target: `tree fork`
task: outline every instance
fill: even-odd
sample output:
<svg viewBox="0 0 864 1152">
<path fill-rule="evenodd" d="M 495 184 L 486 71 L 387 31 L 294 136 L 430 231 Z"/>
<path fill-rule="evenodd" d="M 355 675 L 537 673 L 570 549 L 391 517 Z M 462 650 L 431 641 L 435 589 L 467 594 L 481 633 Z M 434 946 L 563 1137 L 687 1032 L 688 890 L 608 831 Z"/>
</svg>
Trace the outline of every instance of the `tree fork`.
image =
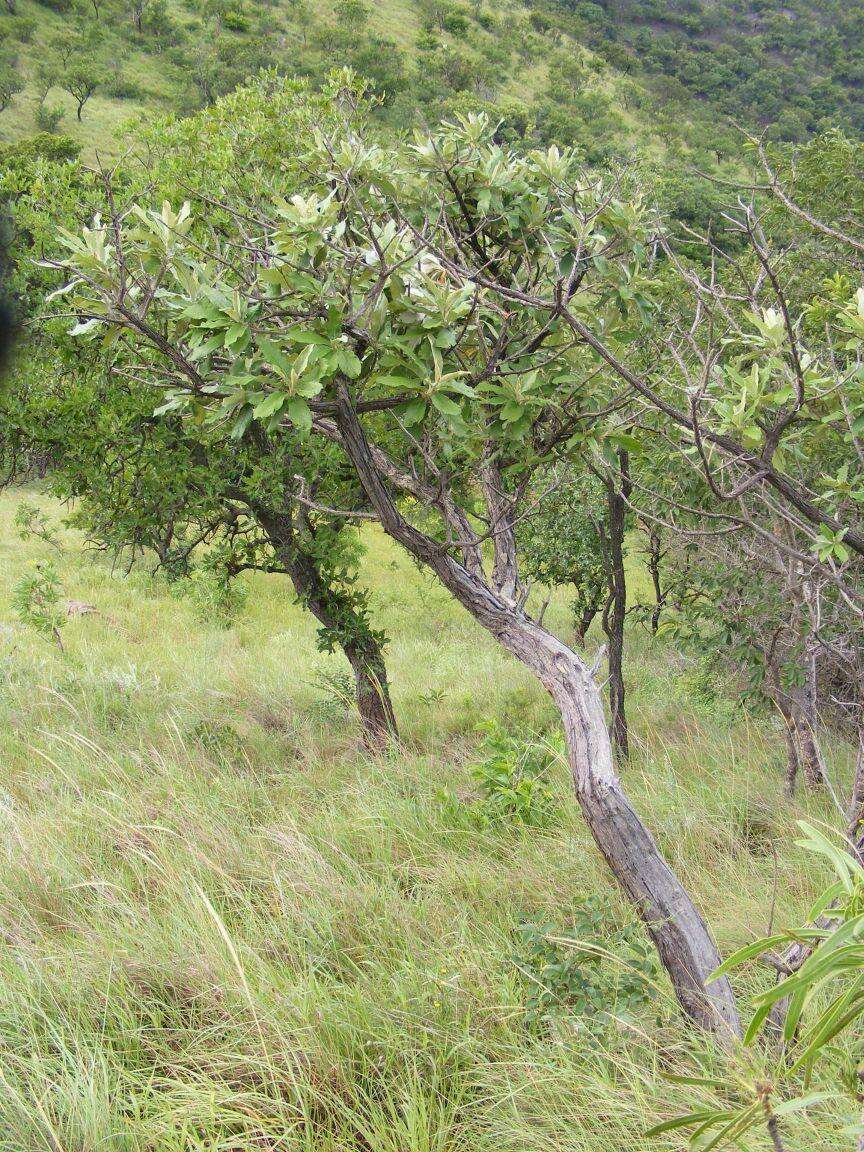
<svg viewBox="0 0 864 1152">
<path fill-rule="evenodd" d="M 413 526 L 401 515 L 374 463 L 371 449 L 344 382 L 338 383 L 340 440 L 386 532 L 416 559 L 431 569 L 459 603 L 540 681 L 557 703 L 564 729 L 567 753 L 579 804 L 599 850 L 645 924 L 669 976 L 682 1009 L 696 1023 L 727 1041 L 740 1034 L 740 1022 L 730 983 L 726 977 L 708 982 L 721 958 L 706 925 L 687 892 L 626 797 L 614 771 L 611 745 L 599 689 L 578 655 L 495 593 L 486 582 L 455 560 L 442 545 Z"/>
</svg>

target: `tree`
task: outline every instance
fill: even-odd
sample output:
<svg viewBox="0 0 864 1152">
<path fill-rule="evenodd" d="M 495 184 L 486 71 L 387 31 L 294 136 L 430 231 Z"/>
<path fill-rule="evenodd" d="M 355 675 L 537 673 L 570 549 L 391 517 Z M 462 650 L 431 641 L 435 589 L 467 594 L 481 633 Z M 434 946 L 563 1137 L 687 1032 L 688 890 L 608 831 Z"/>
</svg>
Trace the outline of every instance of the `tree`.
<svg viewBox="0 0 864 1152">
<path fill-rule="evenodd" d="M 140 34 L 143 30 L 143 21 L 145 12 L 148 6 L 149 0 L 131 0 L 131 11 L 133 23 L 136 30 Z"/>
<path fill-rule="evenodd" d="M 63 76 L 62 83 L 64 88 L 71 94 L 77 105 L 76 110 L 77 119 L 81 122 L 83 109 L 95 91 L 105 80 L 105 72 L 102 66 L 95 58 L 85 57 L 78 60 L 68 67 Z"/>
<path fill-rule="evenodd" d="M 22 91 L 23 83 L 13 62 L 8 60 L 0 60 L 0 112 L 6 110 L 12 102 L 15 95 Z"/>
<path fill-rule="evenodd" d="M 362 494 L 347 485 L 344 467 L 327 469 L 296 440 L 277 445 L 259 433 L 253 449 L 211 429 L 205 436 L 189 437 L 176 421 L 153 421 L 153 397 L 131 391 L 127 379 L 105 379 L 93 357 L 82 357 L 80 343 L 29 327 L 27 348 L 14 366 L 3 395 L 3 472 L 25 477 L 33 462 L 51 461 L 46 482 L 59 497 L 75 501 L 75 518 L 93 543 L 129 563 L 156 564 L 178 580 L 203 561 L 227 580 L 249 567 L 288 575 L 298 601 L 318 620 L 320 649 L 343 651 L 352 668 L 364 740 L 371 751 L 381 751 L 397 733 L 384 658 L 385 637 L 372 623 L 368 595 L 357 577 L 363 551 L 352 525 L 364 519 Z M 56 275 L 37 261 L 52 249 L 64 224 L 97 208 L 105 188 L 100 177 L 71 162 L 79 151 L 72 141 L 43 136 L 2 150 L 0 193 L 10 208 L 12 228 L 8 253 L 12 286 L 22 315 L 41 309 L 43 296 L 57 285 Z M 211 149 L 213 124 L 234 123 L 230 106 L 172 124 L 153 122 L 147 145 L 162 166 L 147 173 L 152 189 L 174 189 L 181 169 L 208 194 L 222 179 L 220 164 L 234 166 L 230 148 Z M 241 116 L 243 130 L 230 135 L 251 184 L 267 181 L 281 165 L 281 135 L 269 117 L 279 104 L 262 92 L 246 105 Z M 199 149 L 203 160 L 189 173 L 189 149 Z M 349 515 L 330 515 L 325 508 L 333 502 L 351 510 Z M 183 221 L 167 215 L 161 226 L 183 228 Z M 291 111 L 285 99 L 280 108 L 287 123 Z"/>
<path fill-rule="evenodd" d="M 363 29 L 369 18 L 369 6 L 362 0 L 337 0 L 334 6 L 334 14 L 338 23 L 355 33 Z"/>
<path fill-rule="evenodd" d="M 61 68 L 56 59 L 49 55 L 38 61 L 35 72 L 35 81 L 40 105 L 44 105 L 48 95 L 52 88 L 61 81 Z"/>
<path fill-rule="evenodd" d="M 331 86 L 335 119 L 295 141 L 303 155 L 282 199 L 227 202 L 234 228 L 219 240 L 220 261 L 203 263 L 198 250 L 216 251 L 204 216 L 185 242 L 159 224 L 158 214 L 139 212 L 134 223 L 112 212 L 79 237 L 68 237 L 69 298 L 91 338 L 107 334 L 115 372 L 130 355 L 164 383 L 167 411 L 223 418 L 239 437 L 258 424 L 270 435 L 292 429 L 315 445 L 338 447 L 384 531 L 440 580 L 462 606 L 547 689 L 560 711 L 577 798 L 599 848 L 652 936 L 684 1010 L 703 1026 L 726 1036 L 739 1026 L 729 983 L 709 979 L 720 958 L 702 917 L 624 793 L 615 768 L 599 690 L 580 656 L 527 614 L 515 528 L 523 498 L 542 459 L 556 456 L 581 425 L 587 443 L 603 437 L 603 386 L 590 345 L 576 343 L 560 320 L 560 300 L 568 299 L 623 339 L 640 310 L 639 273 L 649 235 L 646 218 L 601 181 L 581 172 L 573 155 L 555 150 L 523 156 L 496 144 L 486 118 L 466 118 L 407 148 L 385 148 L 364 135 L 363 102 L 346 78 Z M 200 301 L 237 299 L 244 309 L 242 352 L 234 348 L 236 319 L 200 318 Z M 245 240 L 241 219 L 256 219 L 260 234 L 253 249 Z M 432 524 L 417 525 L 409 507 L 421 507 Z M 491 541 L 491 566 L 486 566 L 482 540 Z"/>
<path fill-rule="evenodd" d="M 354 501 L 339 467 L 324 468 L 292 436 L 275 442 L 255 428 L 239 444 L 218 430 L 192 437 L 177 419 L 154 421 L 151 397 L 130 391 L 122 379 L 105 381 L 78 356 L 63 370 L 56 357 L 45 374 L 30 360 L 26 386 L 16 385 L 19 404 L 6 423 L 14 428 L 20 452 L 51 459 L 49 488 L 63 499 L 75 501 L 74 521 L 93 544 L 130 563 L 157 558 L 158 566 L 176 580 L 191 573 L 199 559 L 229 580 L 247 569 L 288 575 L 298 601 L 319 623 L 319 648 L 327 653 L 340 648 L 351 666 L 364 741 L 371 752 L 381 752 L 397 734 L 384 657 L 385 636 L 371 624 L 368 596 L 356 580 L 361 550 L 349 518 L 326 512 L 328 492 L 348 508 Z"/>
<path fill-rule="evenodd" d="M 591 624 L 602 610 L 608 591 L 602 546 L 598 526 L 603 513 L 604 492 L 594 476 L 559 469 L 556 473 L 542 476 L 539 483 L 542 496 L 536 507 L 517 528 L 526 576 L 548 588 L 567 587 L 573 592 L 572 608 L 575 633 L 579 644 L 584 642 Z"/>
<path fill-rule="evenodd" d="M 549 587 L 564 586 L 574 589 L 573 615 L 577 639 L 582 643 L 595 617 L 600 616 L 608 650 L 608 684 L 612 738 L 617 755 L 623 760 L 629 757 L 629 733 L 626 715 L 623 667 L 626 617 L 628 612 L 625 561 L 625 534 L 631 515 L 626 501 L 633 491 L 629 479 L 629 459 L 625 449 L 609 450 L 608 459 L 598 456 L 584 475 L 573 469 L 541 477 L 537 511 L 528 513 L 519 531 L 525 573 Z M 541 492 L 548 480 L 549 491 Z"/>
</svg>

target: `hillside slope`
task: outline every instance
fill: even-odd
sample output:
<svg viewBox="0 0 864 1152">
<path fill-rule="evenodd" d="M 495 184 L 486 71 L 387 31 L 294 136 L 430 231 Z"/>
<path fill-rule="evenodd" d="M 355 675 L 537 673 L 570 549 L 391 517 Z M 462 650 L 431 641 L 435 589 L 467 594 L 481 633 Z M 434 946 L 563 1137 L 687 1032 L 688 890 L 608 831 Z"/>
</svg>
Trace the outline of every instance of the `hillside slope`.
<svg viewBox="0 0 864 1152">
<path fill-rule="evenodd" d="M 553 708 L 534 680 L 383 538 L 374 536 L 367 569 L 375 616 L 391 636 L 388 658 L 404 744 L 376 762 L 363 753 L 341 683 L 348 665 L 317 651 L 312 619 L 293 603 L 285 578 L 249 576 L 246 597 L 221 624 L 202 587 L 189 594 L 139 573 L 127 577 L 61 530 L 62 554 L 48 541 L 18 539 L 12 520 L 18 500 L 37 501 L 54 532 L 62 510 L 33 492 L 0 496 L 0 614 L 4 689 L 0 702 L 0 811 L 5 847 L 0 860 L 0 1041 L 5 1055 L 0 1110 L 0 1152 L 56 1148 L 126 1152 L 312 1152 L 674 1152 L 681 1139 L 644 1140 L 645 1128 L 686 1105 L 690 1090 L 664 1080 L 664 1072 L 723 1074 L 727 1061 L 681 1021 L 665 980 L 655 980 L 636 1009 L 617 1001 L 616 985 L 631 958 L 619 934 L 632 921 L 581 821 L 564 764 L 554 756 L 547 779 L 553 807 L 541 827 L 485 819 L 473 767 L 483 756 L 489 721 L 545 746 L 557 739 Z M 712 698 L 665 644 L 634 628 L 630 680 L 636 754 L 627 769 L 628 789 L 711 922 L 724 952 L 804 915 L 820 877 L 791 842 L 795 817 L 838 823 L 828 801 L 781 797 L 783 742 L 774 723 L 746 723 L 739 709 Z M 63 629 L 65 653 L 15 620 L 10 591 L 37 561 L 56 564 L 66 598 L 79 605 Z M 786 1152 L 848 1149 L 848 1103 L 791 1116 Z M 573 942 L 558 953 L 559 973 L 543 968 L 543 938 L 586 929 L 585 915 L 596 917 L 608 961 L 583 964 Z M 539 979 L 562 1001 L 540 1020 L 530 1006 Z M 611 1018 L 592 1019 L 581 997 L 599 980 Z M 556 628 L 568 630 L 566 605 L 559 599 L 549 609 Z M 835 780 L 850 767 L 829 748 Z"/>
<path fill-rule="evenodd" d="M 608 0 L 603 4 L 569 0 L 486 0 L 378 0 L 150 0 L 9 0 L 0 20 L 0 124 L 0 140 L 16 140 L 47 126 L 70 134 L 91 156 L 96 149 L 116 151 L 118 132 L 139 116 L 197 108 L 264 66 L 319 77 L 335 65 L 348 64 L 364 74 L 386 98 L 385 116 L 396 127 L 471 103 L 484 102 L 509 117 L 517 131 L 581 145 L 592 159 L 641 147 L 655 154 L 723 154 L 733 137 L 724 123 L 732 115 L 749 124 L 776 123 L 782 136 L 800 137 L 831 121 L 859 131 L 864 123 L 863 82 L 864 3 L 829 0 L 818 8 L 799 0 L 738 3 L 731 0 L 688 0 L 670 5 L 653 0 Z M 78 119 L 76 98 L 92 88 Z"/>
</svg>

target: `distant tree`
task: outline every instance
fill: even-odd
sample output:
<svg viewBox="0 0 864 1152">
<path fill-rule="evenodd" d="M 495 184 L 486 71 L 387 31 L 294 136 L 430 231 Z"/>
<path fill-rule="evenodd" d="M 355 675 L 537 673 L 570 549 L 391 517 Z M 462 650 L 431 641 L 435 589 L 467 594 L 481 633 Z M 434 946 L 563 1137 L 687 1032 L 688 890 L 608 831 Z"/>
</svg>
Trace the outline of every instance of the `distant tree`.
<svg viewBox="0 0 864 1152">
<path fill-rule="evenodd" d="M 50 90 L 59 83 L 62 77 L 62 68 L 60 62 L 52 55 L 48 54 L 43 56 L 38 62 L 34 74 L 34 79 L 40 105 L 44 104 Z"/>
<path fill-rule="evenodd" d="M 304 47 L 307 43 L 309 30 L 314 22 L 314 17 L 310 10 L 306 0 L 289 0 L 290 4 L 290 18 L 293 23 L 297 25 L 301 31 Z"/>
<path fill-rule="evenodd" d="M 368 21 L 370 13 L 369 6 L 362 0 L 337 0 L 334 6 L 334 14 L 339 24 L 356 33 L 365 26 Z"/>
<path fill-rule="evenodd" d="M 143 30 L 143 22 L 145 12 L 151 0 L 131 0 L 131 13 L 134 26 L 137 32 L 141 33 Z"/>
<path fill-rule="evenodd" d="M 81 120 L 84 107 L 98 87 L 105 82 L 106 73 L 100 62 L 94 58 L 85 56 L 70 66 L 63 75 L 62 86 L 71 94 L 77 105 L 76 112 L 77 120 Z"/>
<path fill-rule="evenodd" d="M 624 671 L 625 625 L 628 612 L 628 596 L 625 563 L 626 535 L 633 519 L 627 502 L 632 493 L 627 450 L 615 446 L 614 437 L 607 445 L 607 451 L 588 466 L 560 469 L 539 479 L 538 507 L 527 516 L 519 532 L 526 573 L 548 587 L 572 588 L 574 625 L 578 641 L 583 642 L 594 619 L 600 617 L 608 651 L 608 690 L 613 743 L 619 759 L 626 760 L 629 755 L 629 731 L 626 713 Z M 549 492 L 541 491 L 548 484 Z"/>
<path fill-rule="evenodd" d="M 24 86 L 22 79 L 13 61 L 9 59 L 0 61 L 0 112 L 6 110 L 12 102 L 15 95 L 22 91 Z"/>
</svg>

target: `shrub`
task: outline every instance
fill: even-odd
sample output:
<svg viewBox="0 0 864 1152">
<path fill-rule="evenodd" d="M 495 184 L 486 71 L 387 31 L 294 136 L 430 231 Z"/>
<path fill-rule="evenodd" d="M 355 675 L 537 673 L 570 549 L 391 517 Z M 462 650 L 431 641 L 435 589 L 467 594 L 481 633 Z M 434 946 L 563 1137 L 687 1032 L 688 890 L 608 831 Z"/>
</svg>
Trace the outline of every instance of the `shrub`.
<svg viewBox="0 0 864 1152">
<path fill-rule="evenodd" d="M 653 1001 L 652 988 L 658 973 L 653 951 L 640 926 L 634 923 L 616 927 L 608 902 L 597 897 L 589 897 L 576 906 L 570 927 L 562 929 L 552 925 L 523 924 L 519 929 L 519 945 L 514 961 L 526 980 L 526 1019 L 534 1024 L 565 1015 L 579 1016 L 588 1028 L 601 1029 L 614 1020 L 627 1019 Z"/>
<path fill-rule="evenodd" d="M 248 31 L 251 25 L 248 16 L 238 9 L 229 9 L 223 13 L 221 20 L 223 27 L 231 31 L 238 32 L 244 32 Z"/>
<path fill-rule="evenodd" d="M 121 73 L 117 73 L 106 82 L 102 89 L 104 94 L 113 98 L 123 100 L 132 100 L 141 99 L 143 92 L 139 85 L 133 80 L 126 77 Z"/>
<path fill-rule="evenodd" d="M 550 823 L 555 813 L 554 797 L 546 778 L 554 754 L 548 747 L 535 741 L 505 732 L 493 721 L 485 727 L 486 734 L 481 747 L 482 758 L 471 767 L 471 775 L 481 797 L 473 810 L 474 819 L 483 826 L 517 823 L 539 828 Z"/>
<path fill-rule="evenodd" d="M 61 106 L 49 106 L 45 104 L 40 104 L 37 108 L 35 117 L 37 126 L 41 132 L 54 133 L 57 129 L 65 114 L 65 109 Z"/>
<path fill-rule="evenodd" d="M 17 582 L 12 590 L 12 605 L 19 620 L 47 639 L 53 638 L 62 651 L 61 630 L 65 621 L 65 615 L 61 607 L 62 584 L 53 563 L 36 563 L 32 573 Z"/>
<path fill-rule="evenodd" d="M 221 568 L 203 563 L 193 569 L 185 580 L 179 582 L 175 587 L 191 601 L 196 614 L 202 621 L 226 628 L 230 626 L 245 606 L 248 599 L 248 588 L 243 582 L 233 578 Z"/>
</svg>

